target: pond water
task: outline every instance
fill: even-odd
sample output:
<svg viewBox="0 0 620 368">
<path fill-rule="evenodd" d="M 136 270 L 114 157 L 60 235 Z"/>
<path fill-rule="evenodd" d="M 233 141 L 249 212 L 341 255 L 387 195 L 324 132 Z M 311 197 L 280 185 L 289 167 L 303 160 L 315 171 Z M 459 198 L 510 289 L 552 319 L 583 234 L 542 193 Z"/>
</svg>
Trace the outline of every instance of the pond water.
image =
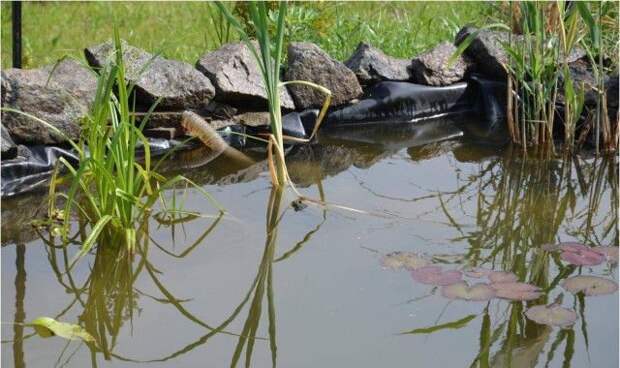
<svg viewBox="0 0 620 368">
<path fill-rule="evenodd" d="M 289 172 L 299 191 L 309 198 L 322 199 L 328 207 L 309 202 L 297 212 L 290 204 L 297 198 L 292 192 L 272 191 L 266 164 L 259 163 L 249 167 L 233 167 L 223 158 L 200 167 L 201 151 L 178 153 L 166 170 L 183 172 L 215 197 L 228 212 L 221 217 L 207 199 L 196 190 L 178 191 L 176 200 L 188 211 L 198 211 L 212 216 L 150 219 L 148 241 L 143 241 L 133 259 L 116 260 L 116 253 L 102 249 L 85 257 L 68 273 L 66 266 L 78 247 L 52 248 L 39 239 L 28 222 L 45 209 L 45 195 L 37 194 L 2 201 L 2 365 L 19 367 L 84 366 L 121 367 L 144 365 L 155 367 L 239 366 L 322 367 L 618 367 L 618 292 L 597 296 L 574 296 L 562 287 L 564 279 L 577 275 L 592 275 L 618 281 L 617 265 L 611 261 L 594 266 L 571 266 L 556 252 L 542 251 L 543 244 L 574 241 L 594 246 L 618 246 L 618 162 L 613 159 L 574 158 L 567 161 L 525 160 L 506 149 L 478 145 L 465 137 L 428 144 L 429 140 L 460 135 L 447 124 L 440 129 L 439 136 L 391 127 L 350 134 L 336 131 L 319 137 L 319 143 L 299 148 L 289 154 Z M 533 301 L 513 301 L 495 298 L 488 301 L 449 300 L 442 295 L 441 288 L 415 281 L 410 270 L 390 266 L 385 256 L 396 251 L 413 252 L 447 271 L 475 267 L 515 273 L 519 280 L 539 286 L 545 294 Z M 80 323 L 97 339 L 98 349 L 57 337 L 44 339 L 17 323 L 30 320 L 46 315 L 68 323 Z M 531 306 L 556 302 L 578 314 L 574 324 L 565 328 L 540 325 L 524 316 Z M 466 277 L 469 283 L 485 281 Z M 414 334 L 400 333 L 425 328 Z"/>
</svg>

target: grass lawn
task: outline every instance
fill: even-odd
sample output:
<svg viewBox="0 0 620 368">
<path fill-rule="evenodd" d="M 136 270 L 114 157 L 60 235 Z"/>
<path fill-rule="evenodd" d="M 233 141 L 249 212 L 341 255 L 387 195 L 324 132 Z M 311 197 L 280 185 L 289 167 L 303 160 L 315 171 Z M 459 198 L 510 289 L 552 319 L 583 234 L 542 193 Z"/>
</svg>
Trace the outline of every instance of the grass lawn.
<svg viewBox="0 0 620 368">
<path fill-rule="evenodd" d="M 22 6 L 23 28 L 23 66 L 30 68 L 52 63 L 66 55 L 83 58 L 82 51 L 84 47 L 110 39 L 115 25 L 121 30 L 121 36 L 134 45 L 155 52 L 160 52 L 166 57 L 187 61 L 193 64 L 203 52 L 219 47 L 210 11 L 210 4 L 206 2 L 113 2 L 24 2 Z M 444 40 L 451 40 L 459 27 L 467 23 L 483 24 L 490 5 L 480 2 L 391 2 L 387 3 L 371 2 L 362 3 L 344 2 L 291 2 L 288 17 L 287 41 L 313 41 L 339 60 L 347 59 L 360 41 L 367 41 L 383 50 L 390 55 L 408 58 Z M 1 57 L 1 68 L 11 67 L 11 7 L 9 2 L 2 2 L 1 29 L 2 52 Z"/>
</svg>

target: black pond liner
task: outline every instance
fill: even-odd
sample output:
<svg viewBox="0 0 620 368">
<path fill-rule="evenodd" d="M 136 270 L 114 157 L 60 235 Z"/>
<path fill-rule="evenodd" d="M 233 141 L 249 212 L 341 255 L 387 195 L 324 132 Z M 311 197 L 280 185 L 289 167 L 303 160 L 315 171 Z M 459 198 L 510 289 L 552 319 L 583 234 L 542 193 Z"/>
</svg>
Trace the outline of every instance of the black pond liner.
<svg viewBox="0 0 620 368">
<path fill-rule="evenodd" d="M 404 82 L 381 82 L 368 89 L 363 98 L 349 105 L 330 110 L 321 129 L 334 136 L 345 135 L 350 139 L 364 143 L 372 143 L 372 137 L 363 131 L 370 126 L 383 126 L 387 129 L 400 129 L 402 134 L 411 134 L 413 138 L 422 134 L 427 136 L 426 143 L 462 136 L 462 130 L 482 140 L 496 143 L 506 141 L 505 111 L 506 87 L 504 83 L 486 80 L 473 76 L 468 81 L 444 87 L 433 87 Z M 63 157 L 73 164 L 78 164 L 78 156 L 70 149 L 52 146 L 26 146 L 26 152 L 16 159 L 2 161 L 0 196 L 5 198 L 45 188 L 59 158 Z M 302 112 L 293 112 L 283 116 L 283 131 L 285 135 L 300 138 L 307 138 L 311 134 L 319 110 L 307 110 Z M 247 127 L 239 125 L 227 127 L 218 131 L 228 144 L 238 149 L 265 148 L 262 144 L 243 136 L 268 132 L 268 127 Z M 176 140 L 150 139 L 152 156 L 160 156 L 182 144 Z M 462 127 L 446 127 L 443 116 L 476 115 L 478 119 L 467 119 L 470 123 Z M 409 129 L 402 129 L 403 123 L 415 124 Z M 433 120 L 441 121 L 443 125 L 434 127 Z M 142 151 L 138 148 L 138 157 Z"/>
</svg>

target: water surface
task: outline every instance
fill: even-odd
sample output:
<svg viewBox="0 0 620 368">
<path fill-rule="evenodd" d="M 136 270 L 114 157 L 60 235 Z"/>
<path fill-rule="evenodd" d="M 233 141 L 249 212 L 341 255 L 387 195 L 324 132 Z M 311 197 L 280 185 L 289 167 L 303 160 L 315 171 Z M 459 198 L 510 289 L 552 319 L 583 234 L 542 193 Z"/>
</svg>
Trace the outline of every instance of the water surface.
<svg viewBox="0 0 620 368">
<path fill-rule="evenodd" d="M 27 223 L 45 210 L 44 193 L 2 201 L 2 323 L 2 365 L 19 367 L 84 366 L 127 367 L 147 361 L 151 367 L 246 366 L 317 367 L 485 367 L 618 367 L 618 294 L 579 298 L 563 290 L 559 281 L 576 274 L 590 274 L 617 280 L 617 268 L 613 263 L 584 268 L 568 265 L 556 255 L 540 251 L 541 244 L 575 240 L 590 245 L 618 246 L 617 208 L 617 161 L 578 157 L 568 161 L 525 160 L 505 149 L 478 145 L 465 138 L 436 142 L 434 135 L 409 129 L 370 129 L 353 135 L 337 132 L 320 136 L 319 143 L 302 147 L 289 154 L 289 171 L 302 194 L 332 204 L 326 207 L 310 204 L 299 212 L 290 207 L 295 194 L 272 191 L 265 162 L 249 167 L 235 167 L 222 158 L 200 167 L 201 151 L 180 153 L 165 170 L 182 173 L 199 183 L 228 210 L 222 218 L 203 195 L 194 190 L 176 193 L 187 209 L 214 216 L 177 222 L 150 220 L 149 239 L 131 261 L 115 261 L 117 253 L 101 249 L 85 258 L 68 274 L 65 263 L 77 250 L 76 244 L 65 250 L 46 246 Z M 486 302 L 448 301 L 434 287 L 414 282 L 407 270 L 390 270 L 381 265 L 383 255 L 396 251 L 410 251 L 425 255 L 446 268 L 478 266 L 517 273 L 521 281 L 534 283 L 548 292 L 534 302 L 513 302 L 497 299 Z M 98 339 L 99 349 L 56 337 L 43 339 L 13 322 L 29 321 L 43 315 L 83 325 Z M 562 305 L 579 313 L 576 324 L 566 329 L 537 325 L 522 314 L 530 305 L 551 303 L 561 295 Z M 458 321 L 473 315 L 466 323 L 427 334 L 399 334 L 404 331 Z M 459 136 L 447 125 L 439 136 Z M 340 204 L 365 213 L 338 208 Z"/>
</svg>

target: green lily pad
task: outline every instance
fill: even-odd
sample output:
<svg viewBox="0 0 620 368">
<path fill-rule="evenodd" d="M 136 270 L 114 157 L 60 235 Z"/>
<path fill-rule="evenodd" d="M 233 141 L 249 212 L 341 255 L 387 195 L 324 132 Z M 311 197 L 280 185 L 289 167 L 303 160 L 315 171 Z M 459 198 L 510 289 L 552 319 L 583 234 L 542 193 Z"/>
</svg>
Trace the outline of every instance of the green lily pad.
<svg viewBox="0 0 620 368">
<path fill-rule="evenodd" d="M 94 343 L 95 339 L 84 329 L 81 326 L 57 321 L 52 318 L 46 317 L 37 318 L 27 325 L 33 327 L 39 336 L 45 338 L 53 336 L 57 336 L 71 340 L 78 340 L 80 339 L 86 342 Z"/>
</svg>

